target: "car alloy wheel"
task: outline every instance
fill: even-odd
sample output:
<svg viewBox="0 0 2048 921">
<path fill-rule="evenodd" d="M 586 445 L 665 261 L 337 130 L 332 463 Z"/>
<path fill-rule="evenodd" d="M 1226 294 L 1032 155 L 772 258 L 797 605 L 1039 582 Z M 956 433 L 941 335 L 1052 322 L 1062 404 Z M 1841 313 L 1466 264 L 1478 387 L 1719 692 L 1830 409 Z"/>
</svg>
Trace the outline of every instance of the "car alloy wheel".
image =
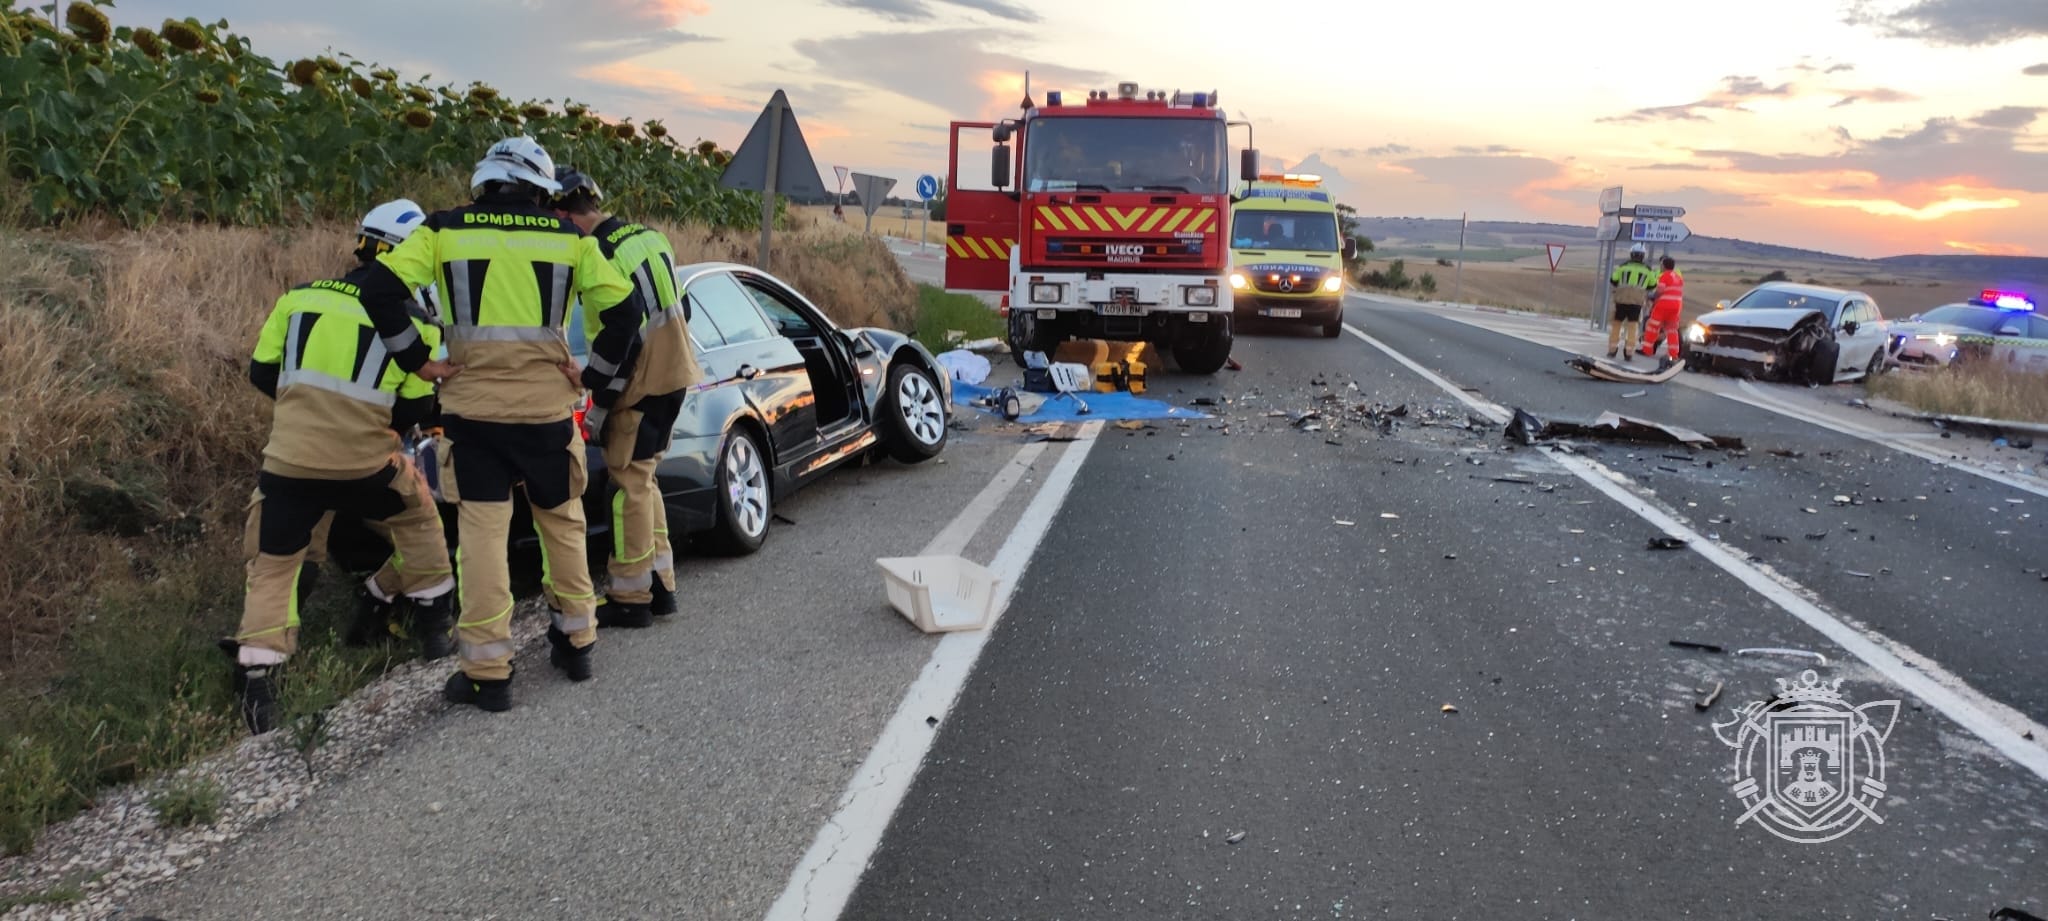
<svg viewBox="0 0 2048 921">
<path fill-rule="evenodd" d="M 945 416 L 938 390 L 923 373 L 909 373 L 901 376 L 896 395 L 897 408 L 904 420 L 906 429 L 921 445 L 936 445 L 945 433 Z"/>
<path fill-rule="evenodd" d="M 724 499 L 731 523 L 740 536 L 750 540 L 757 540 L 766 532 L 769 522 L 769 499 L 765 468 L 758 449 L 751 437 L 737 431 L 729 438 L 722 462 L 724 478 Z"/>
</svg>

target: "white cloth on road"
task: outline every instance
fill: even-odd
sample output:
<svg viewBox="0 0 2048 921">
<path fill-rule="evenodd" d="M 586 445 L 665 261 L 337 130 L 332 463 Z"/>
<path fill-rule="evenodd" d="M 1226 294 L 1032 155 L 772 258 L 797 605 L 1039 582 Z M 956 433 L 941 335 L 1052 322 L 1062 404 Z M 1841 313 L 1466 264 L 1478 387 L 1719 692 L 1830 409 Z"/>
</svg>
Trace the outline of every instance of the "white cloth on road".
<svg viewBox="0 0 2048 921">
<path fill-rule="evenodd" d="M 988 378 L 992 370 L 989 359 L 976 353 L 960 349 L 955 349 L 935 356 L 937 361 L 944 367 L 951 378 L 971 385 L 979 385 Z"/>
</svg>

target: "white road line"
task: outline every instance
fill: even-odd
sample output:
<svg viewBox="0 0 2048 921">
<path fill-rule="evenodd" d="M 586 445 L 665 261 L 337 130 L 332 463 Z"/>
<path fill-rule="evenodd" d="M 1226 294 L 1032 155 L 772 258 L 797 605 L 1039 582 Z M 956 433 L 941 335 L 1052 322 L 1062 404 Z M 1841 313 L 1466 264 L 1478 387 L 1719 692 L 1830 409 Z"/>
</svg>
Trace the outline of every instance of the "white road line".
<svg viewBox="0 0 2048 921">
<path fill-rule="evenodd" d="M 1724 545 L 1711 540 L 1629 490 L 1622 477 L 1595 461 L 1575 455 L 1547 454 L 1549 458 L 1647 522 L 1670 535 L 1686 539 L 1690 548 L 1742 583 L 1819 632 L 2013 761 L 2042 779 L 2048 781 L 2048 748 L 2025 737 L 2030 731 L 2035 739 L 2048 740 L 2048 729 L 1980 692 L 1926 657 L 1889 638 L 1852 627 L 1808 598 L 1812 593 L 1790 580 L 1762 571 Z M 1347 323 L 1344 329 L 1486 416 L 1503 424 L 1513 416 L 1507 408 L 1475 396 L 1371 336 Z"/>
<path fill-rule="evenodd" d="M 947 634 L 939 643 L 840 798 L 836 812 L 820 830 L 764 921 L 832 921 L 839 917 L 879 844 L 890 820 L 911 785 L 937 733 L 927 719 L 944 722 L 995 627 L 995 621 L 982 630 Z M 1018 582 L 1068 494 L 1102 427 L 1099 421 L 1082 427 L 1079 439 L 1068 446 L 988 567 L 1002 580 L 996 616 L 999 620 Z"/>
<path fill-rule="evenodd" d="M 1736 382 L 1742 394 L 1720 393 L 1726 398 L 1858 438 L 2017 489 L 2048 498 L 2048 485 L 2036 483 L 1971 464 L 1901 439 L 1905 437 L 1863 428 L 1852 423 L 1830 419 L 1782 402 L 1766 394 L 1747 380 Z"/>
<path fill-rule="evenodd" d="M 1036 442 L 1020 448 L 1012 459 L 956 517 L 925 546 L 920 555 L 956 555 L 962 552 L 989 517 L 1001 506 L 1017 483 L 1022 479 L 1047 446 L 1047 442 Z"/>
<path fill-rule="evenodd" d="M 2048 497 L 2048 484 L 2032 482 L 1915 445 L 1912 441 L 1938 438 L 1940 433 L 1888 433 L 1829 418 L 1771 397 L 1748 381 L 1738 379 L 1737 386 L 1744 392 L 1739 394 L 1712 388 L 1694 386 L 1698 390 L 1857 438 L 2039 496 Z M 1567 339 L 1552 339 L 1548 331 L 1533 328 L 1507 329 L 1502 327 L 1513 323 L 1494 325 L 1474 318 L 1410 308 L 1474 328 L 1575 354 L 1580 343 Z"/>
</svg>

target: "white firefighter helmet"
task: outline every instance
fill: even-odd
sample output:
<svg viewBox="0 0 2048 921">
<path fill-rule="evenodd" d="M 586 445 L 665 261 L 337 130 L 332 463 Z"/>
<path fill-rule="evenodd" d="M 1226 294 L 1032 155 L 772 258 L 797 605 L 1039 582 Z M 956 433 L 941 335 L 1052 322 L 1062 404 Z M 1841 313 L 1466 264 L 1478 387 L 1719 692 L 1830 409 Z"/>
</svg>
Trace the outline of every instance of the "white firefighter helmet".
<svg viewBox="0 0 2048 921">
<path fill-rule="evenodd" d="M 362 220 L 357 233 L 365 242 L 383 244 L 383 248 L 395 248 L 423 223 L 425 215 L 422 208 L 410 199 L 398 199 L 378 205 L 368 212 Z"/>
<path fill-rule="evenodd" d="M 1647 249 L 1643 243 L 1638 242 L 1633 244 L 1628 251 L 1631 256 L 1641 256 L 1646 255 Z"/>
<path fill-rule="evenodd" d="M 561 186 L 555 178 L 556 168 L 551 156 L 533 138 L 523 135 L 502 140 L 493 145 L 482 160 L 478 162 L 472 177 L 472 190 L 494 181 L 523 183 L 545 191 L 552 195 L 560 192 Z"/>
</svg>

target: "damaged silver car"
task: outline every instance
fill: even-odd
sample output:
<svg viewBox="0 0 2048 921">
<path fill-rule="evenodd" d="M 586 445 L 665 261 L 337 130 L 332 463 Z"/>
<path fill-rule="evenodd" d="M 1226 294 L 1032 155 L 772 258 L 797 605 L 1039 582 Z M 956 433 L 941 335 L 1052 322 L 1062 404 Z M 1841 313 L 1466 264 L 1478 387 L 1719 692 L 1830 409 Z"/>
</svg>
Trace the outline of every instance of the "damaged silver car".
<svg viewBox="0 0 2048 921">
<path fill-rule="evenodd" d="M 1755 287 L 1732 303 L 1724 301 L 1685 329 L 1683 357 L 1689 370 L 1731 373 L 1760 379 L 1825 384 L 1874 376 L 1886 368 L 1887 325 L 1874 299 L 1862 292 L 1813 285 L 1773 282 Z"/>
</svg>

